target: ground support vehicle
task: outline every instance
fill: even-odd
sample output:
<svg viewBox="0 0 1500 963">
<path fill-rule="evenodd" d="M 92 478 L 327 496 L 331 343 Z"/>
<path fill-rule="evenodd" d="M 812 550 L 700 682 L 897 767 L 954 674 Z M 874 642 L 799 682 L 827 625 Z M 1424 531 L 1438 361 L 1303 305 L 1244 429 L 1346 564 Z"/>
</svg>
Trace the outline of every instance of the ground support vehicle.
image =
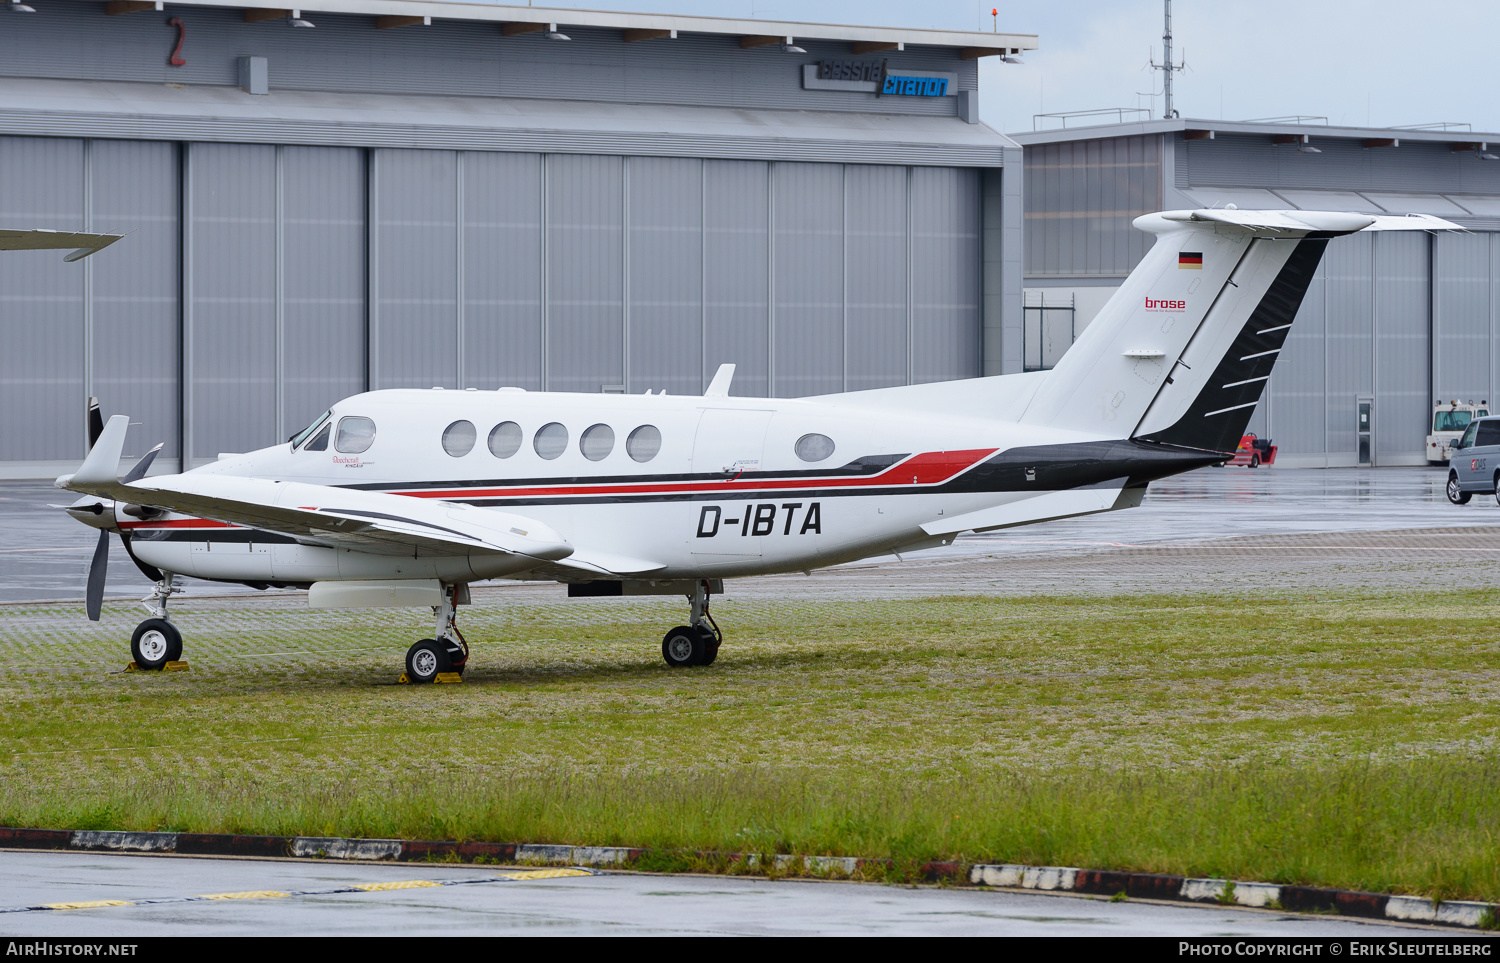
<svg viewBox="0 0 1500 963">
<path fill-rule="evenodd" d="M 1426 438 L 1426 456 L 1430 464 L 1447 464 L 1452 457 L 1455 443 L 1474 419 L 1488 416 L 1487 401 L 1482 400 L 1477 406 L 1472 401 L 1462 402 L 1455 400 L 1445 402 L 1439 399 L 1434 402 L 1431 424 L 1431 432 Z"/>
</svg>

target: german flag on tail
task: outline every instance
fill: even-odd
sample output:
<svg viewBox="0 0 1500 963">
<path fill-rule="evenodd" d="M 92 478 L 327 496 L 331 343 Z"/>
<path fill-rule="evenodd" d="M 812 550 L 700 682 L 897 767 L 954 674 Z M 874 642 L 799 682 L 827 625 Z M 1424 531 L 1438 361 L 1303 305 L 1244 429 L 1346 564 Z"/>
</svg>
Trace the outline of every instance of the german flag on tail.
<svg viewBox="0 0 1500 963">
<path fill-rule="evenodd" d="M 1202 252 L 1179 252 L 1178 264 L 1180 269 L 1202 269 L 1203 263 L 1203 257 Z"/>
</svg>

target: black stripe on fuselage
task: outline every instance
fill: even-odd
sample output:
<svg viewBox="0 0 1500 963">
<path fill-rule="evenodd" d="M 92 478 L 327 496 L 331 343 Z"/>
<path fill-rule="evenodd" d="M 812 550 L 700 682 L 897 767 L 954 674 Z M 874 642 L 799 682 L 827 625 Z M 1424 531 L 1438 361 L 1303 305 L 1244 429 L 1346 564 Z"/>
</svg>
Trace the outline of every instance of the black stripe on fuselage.
<svg viewBox="0 0 1500 963">
<path fill-rule="evenodd" d="M 692 473 L 481 479 L 388 483 L 367 483 L 333 486 L 353 490 L 377 491 L 391 493 L 429 489 L 454 490 L 469 488 L 494 488 L 628 484 L 659 484 L 705 482 L 722 482 L 728 477 L 724 471 L 704 473 Z M 746 471 L 732 476 L 735 481 L 788 480 L 807 478 L 855 478 L 876 475 L 910 457 L 910 453 L 864 456 L 838 468 L 785 471 Z"/>
<path fill-rule="evenodd" d="M 131 538 L 141 541 L 190 542 L 207 542 L 229 544 L 296 544 L 298 540 L 288 536 L 263 530 L 239 528 L 230 529 L 216 528 L 136 529 L 131 532 Z"/>
<path fill-rule="evenodd" d="M 540 505 L 631 504 L 709 501 L 753 501 L 786 498 L 810 498 L 1059 491 L 1092 486 L 1124 477 L 1131 486 L 1225 460 L 1221 453 L 1132 440 L 1115 440 L 1013 448 L 995 455 L 947 482 L 926 486 L 873 486 L 818 488 L 769 488 L 752 490 L 645 493 L 623 492 L 550 496 L 451 496 L 446 500 L 484 507 L 507 507 Z M 419 485 L 423 488 L 443 487 L 436 482 Z"/>
</svg>

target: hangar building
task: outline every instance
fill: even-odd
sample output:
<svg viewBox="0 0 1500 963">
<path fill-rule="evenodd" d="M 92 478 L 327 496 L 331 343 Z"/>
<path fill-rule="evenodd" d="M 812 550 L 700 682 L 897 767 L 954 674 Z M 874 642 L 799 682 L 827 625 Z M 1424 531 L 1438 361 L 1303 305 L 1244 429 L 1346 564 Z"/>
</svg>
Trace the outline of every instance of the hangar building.
<svg viewBox="0 0 1500 963">
<path fill-rule="evenodd" d="M 1426 465 L 1425 443 L 1434 400 L 1500 401 L 1500 134 L 1471 133 L 1465 125 L 1434 125 L 1442 129 L 1341 128 L 1317 124 L 1315 118 L 1288 118 L 1281 121 L 1237 122 L 1179 119 L 1079 127 L 1011 135 L 1025 150 L 1025 253 L 1024 364 L 1028 370 L 1050 367 L 1138 261 L 1154 238 L 1130 227 L 1132 218 L 1155 210 L 1226 206 L 1248 209 L 1312 209 L 1442 216 L 1469 229 L 1466 234 L 1406 232 L 1358 235 L 1332 240 L 1248 430 L 1272 438 L 1280 449 L 1279 466 Z"/>
<path fill-rule="evenodd" d="M 127 239 L 76 265 L 48 251 L 0 256 L 0 477 L 44 477 L 73 469 L 86 449 L 85 399 L 135 419 L 127 455 L 164 439 L 162 466 L 193 465 L 285 439 L 334 400 L 371 387 L 700 392 L 720 362 L 736 362 L 735 394 L 794 396 L 1021 370 L 1021 149 L 977 120 L 977 60 L 1035 49 L 1035 36 L 818 25 L 409 0 L 321 0 L 318 8 L 264 9 L 218 0 L 14 0 L 0 23 L 0 227 L 130 232 Z"/>
</svg>

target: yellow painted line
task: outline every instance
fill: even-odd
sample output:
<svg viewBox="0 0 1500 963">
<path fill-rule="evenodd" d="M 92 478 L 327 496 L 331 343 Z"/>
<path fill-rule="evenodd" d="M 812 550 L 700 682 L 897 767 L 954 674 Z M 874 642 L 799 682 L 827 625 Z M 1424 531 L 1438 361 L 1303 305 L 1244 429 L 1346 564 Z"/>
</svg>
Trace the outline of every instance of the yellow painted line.
<svg viewBox="0 0 1500 963">
<path fill-rule="evenodd" d="M 564 878 L 570 877 L 589 876 L 595 875 L 589 871 L 573 869 L 549 869 L 535 871 L 498 874 L 496 878 L 515 880 Z"/>
<path fill-rule="evenodd" d="M 203 894 L 196 898 L 216 900 L 241 899 L 282 898 L 289 897 L 288 893 L 277 891 L 246 891 L 240 892 L 213 894 Z"/>
<path fill-rule="evenodd" d="M 58 910 L 93 908 L 116 906 L 134 905 L 131 901 L 109 900 L 98 900 L 94 901 L 79 901 L 43 904 L 46 908 Z"/>
<path fill-rule="evenodd" d="M 424 880 L 405 881 L 378 883 L 356 884 L 350 888 L 368 892 L 417 888 L 438 887 L 443 884 Z"/>
</svg>

